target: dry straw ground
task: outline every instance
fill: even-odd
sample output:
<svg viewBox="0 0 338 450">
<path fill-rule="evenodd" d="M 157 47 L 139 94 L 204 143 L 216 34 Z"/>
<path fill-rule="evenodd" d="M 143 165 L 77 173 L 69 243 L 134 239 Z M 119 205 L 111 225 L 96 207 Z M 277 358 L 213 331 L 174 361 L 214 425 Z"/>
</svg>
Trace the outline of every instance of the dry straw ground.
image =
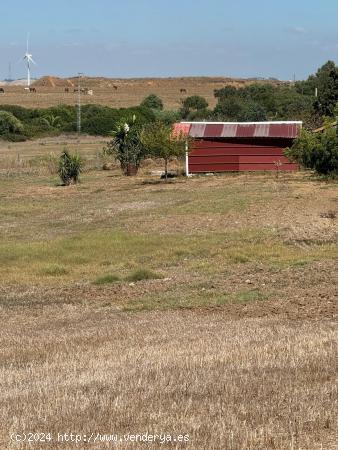
<svg viewBox="0 0 338 450">
<path fill-rule="evenodd" d="M 193 77 L 171 78 L 117 79 L 101 78 L 86 78 L 81 79 L 81 85 L 93 91 L 93 95 L 82 95 L 82 103 L 93 104 L 100 104 L 118 108 L 138 105 L 147 95 L 153 93 L 161 97 L 166 109 L 178 109 L 181 105 L 181 99 L 193 95 L 200 95 L 206 98 L 211 107 L 215 106 L 214 90 L 222 88 L 226 85 L 241 86 L 254 82 L 255 80 L 245 80 L 220 77 Z M 75 78 L 67 79 L 62 79 L 54 77 L 45 77 L 35 82 L 37 93 L 30 93 L 24 90 L 24 86 L 4 86 L 5 94 L 0 95 L 0 104 L 15 104 L 26 107 L 41 108 L 63 104 L 75 105 L 77 101 L 77 93 L 73 93 L 79 81 Z M 65 88 L 69 88 L 69 92 L 65 92 Z M 279 82 L 269 81 L 275 84 Z"/>
<path fill-rule="evenodd" d="M 61 143 L 54 140 L 0 146 L 0 362 L 1 403 L 0 418 L 0 448 L 102 449 L 106 448 L 137 449 L 182 448 L 202 450 L 276 449 L 333 450 L 337 448 L 338 385 L 337 316 L 338 281 L 336 268 L 338 253 L 337 232 L 338 184 L 320 182 L 307 174 L 282 174 L 278 180 L 271 174 L 229 175 L 176 180 L 166 185 L 150 176 L 146 166 L 137 178 L 122 178 L 118 170 L 102 171 L 94 169 L 99 162 L 96 153 L 103 145 L 102 141 L 87 138 L 80 142 L 65 137 Z M 56 442 L 56 433 L 146 433 L 189 434 L 190 440 L 185 444 L 143 444 L 139 443 L 61 444 Z M 65 188 L 58 185 L 56 176 L 49 174 L 49 159 L 40 155 L 60 151 L 67 139 L 68 146 L 82 150 L 91 168 L 83 174 L 81 184 Z M 10 442 L 11 432 L 52 432 L 55 440 L 49 444 L 19 445 Z"/>
</svg>

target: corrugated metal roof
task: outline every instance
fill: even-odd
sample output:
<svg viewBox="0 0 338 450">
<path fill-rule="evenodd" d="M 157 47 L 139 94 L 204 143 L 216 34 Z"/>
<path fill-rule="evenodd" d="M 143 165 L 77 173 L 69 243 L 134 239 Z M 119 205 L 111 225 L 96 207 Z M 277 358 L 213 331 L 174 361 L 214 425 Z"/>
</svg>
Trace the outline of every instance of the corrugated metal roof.
<svg viewBox="0 0 338 450">
<path fill-rule="evenodd" d="M 174 132 L 183 132 L 195 138 L 248 138 L 259 138 L 263 137 L 278 138 L 295 138 L 299 136 L 302 126 L 302 122 L 298 121 L 274 121 L 272 122 L 183 122 L 174 125 Z"/>
<path fill-rule="evenodd" d="M 173 127 L 173 135 L 176 136 L 182 133 L 185 135 L 188 135 L 190 131 L 191 127 L 191 124 L 185 123 L 175 123 Z"/>
</svg>

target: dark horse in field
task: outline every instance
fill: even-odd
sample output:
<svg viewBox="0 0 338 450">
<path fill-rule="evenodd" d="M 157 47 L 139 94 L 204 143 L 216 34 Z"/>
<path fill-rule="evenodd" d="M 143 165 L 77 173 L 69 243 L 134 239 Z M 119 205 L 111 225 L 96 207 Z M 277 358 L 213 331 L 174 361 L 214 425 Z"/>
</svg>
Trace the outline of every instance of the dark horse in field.
<svg viewBox="0 0 338 450">
<path fill-rule="evenodd" d="M 36 88 L 34 87 L 29 87 L 29 92 L 37 93 L 36 92 Z"/>
<path fill-rule="evenodd" d="M 5 92 L 3 88 L 0 88 L 0 93 L 4 94 Z"/>
</svg>

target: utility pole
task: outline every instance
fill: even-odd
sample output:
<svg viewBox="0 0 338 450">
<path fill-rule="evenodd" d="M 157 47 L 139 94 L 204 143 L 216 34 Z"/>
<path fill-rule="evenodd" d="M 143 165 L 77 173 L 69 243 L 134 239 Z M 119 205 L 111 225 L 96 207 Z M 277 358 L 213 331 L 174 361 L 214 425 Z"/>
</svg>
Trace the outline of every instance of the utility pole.
<svg viewBox="0 0 338 450">
<path fill-rule="evenodd" d="M 84 74 L 79 72 L 78 75 L 78 93 L 77 112 L 77 130 L 79 136 L 81 132 L 81 80 L 80 82 L 82 75 Z"/>
</svg>

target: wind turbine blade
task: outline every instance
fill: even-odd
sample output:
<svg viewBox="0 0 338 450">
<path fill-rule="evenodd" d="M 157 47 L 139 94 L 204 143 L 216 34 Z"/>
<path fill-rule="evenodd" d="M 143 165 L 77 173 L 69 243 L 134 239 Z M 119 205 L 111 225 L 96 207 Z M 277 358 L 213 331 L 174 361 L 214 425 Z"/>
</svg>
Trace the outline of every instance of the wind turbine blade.
<svg viewBox="0 0 338 450">
<path fill-rule="evenodd" d="M 27 47 L 26 45 L 27 52 L 28 54 L 29 42 L 29 38 L 30 34 L 28 31 L 27 36 Z"/>
<path fill-rule="evenodd" d="M 38 64 L 34 61 L 32 57 L 29 57 L 29 61 L 36 65 Z"/>
</svg>

